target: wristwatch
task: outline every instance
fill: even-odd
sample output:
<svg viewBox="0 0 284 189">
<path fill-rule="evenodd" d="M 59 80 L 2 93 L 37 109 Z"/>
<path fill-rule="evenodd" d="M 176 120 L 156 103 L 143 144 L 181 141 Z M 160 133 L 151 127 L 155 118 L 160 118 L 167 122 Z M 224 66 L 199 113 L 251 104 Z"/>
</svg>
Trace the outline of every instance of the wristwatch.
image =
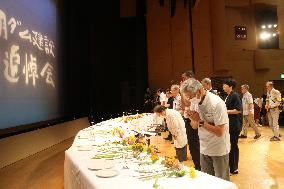
<svg viewBox="0 0 284 189">
<path fill-rule="evenodd" d="M 204 123 L 205 122 L 201 120 L 200 122 L 199 120 L 199 127 L 202 127 Z"/>
</svg>

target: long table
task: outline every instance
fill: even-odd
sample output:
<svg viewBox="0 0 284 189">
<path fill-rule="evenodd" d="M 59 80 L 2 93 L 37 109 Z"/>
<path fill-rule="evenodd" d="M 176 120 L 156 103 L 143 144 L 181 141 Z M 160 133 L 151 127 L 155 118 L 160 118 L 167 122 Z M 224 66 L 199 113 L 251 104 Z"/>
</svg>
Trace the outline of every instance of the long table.
<svg viewBox="0 0 284 189">
<path fill-rule="evenodd" d="M 154 179 L 146 180 L 137 179 L 136 172 L 132 169 L 126 169 L 122 166 L 124 159 L 116 159 L 112 161 L 114 165 L 113 169 L 117 170 L 119 174 L 117 176 L 109 178 L 103 178 L 96 176 L 96 171 L 88 169 L 91 159 L 97 152 L 97 145 L 102 144 L 107 141 L 111 141 L 113 136 L 111 135 L 107 138 L 96 137 L 96 128 L 107 128 L 114 127 L 114 125 L 124 126 L 128 128 L 130 127 L 129 123 L 125 123 L 119 120 L 111 120 L 103 122 L 99 124 L 80 131 L 77 135 L 71 147 L 65 151 L 64 172 L 64 183 L 65 189 L 113 189 L 117 188 L 130 189 L 148 189 L 153 188 Z M 159 189 L 171 189 L 176 188 L 180 189 L 184 188 L 201 189 L 237 189 L 237 187 L 234 183 L 226 181 L 199 171 L 196 171 L 196 178 L 191 178 L 187 175 L 182 177 L 174 178 L 163 177 L 158 179 Z"/>
</svg>

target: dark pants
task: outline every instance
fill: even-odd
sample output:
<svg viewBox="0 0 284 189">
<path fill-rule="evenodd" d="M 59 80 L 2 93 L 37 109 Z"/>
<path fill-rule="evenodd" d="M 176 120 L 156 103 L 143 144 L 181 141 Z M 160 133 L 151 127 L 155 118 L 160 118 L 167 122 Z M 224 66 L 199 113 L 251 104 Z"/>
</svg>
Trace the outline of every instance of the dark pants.
<svg viewBox="0 0 284 189">
<path fill-rule="evenodd" d="M 188 118 L 184 118 L 186 130 L 188 142 L 190 153 L 196 170 L 201 170 L 200 163 L 200 145 L 199 141 L 198 130 L 197 129 L 193 129 L 190 124 L 190 120 Z"/>
<path fill-rule="evenodd" d="M 176 150 L 176 155 L 179 161 L 182 162 L 187 160 L 187 145 L 186 145 L 182 148 L 175 148 Z"/>
<path fill-rule="evenodd" d="M 165 128 L 168 132 L 169 131 L 169 133 L 167 137 L 168 140 L 172 140 L 172 135 L 170 131 L 168 129 L 166 121 L 166 119 L 164 119 L 165 123 Z"/>
<path fill-rule="evenodd" d="M 239 139 L 240 131 L 231 131 L 230 129 L 230 138 L 231 146 L 231 150 L 229 154 L 229 162 L 230 172 L 232 173 L 237 170 L 238 170 L 239 156 L 238 139 Z"/>
</svg>

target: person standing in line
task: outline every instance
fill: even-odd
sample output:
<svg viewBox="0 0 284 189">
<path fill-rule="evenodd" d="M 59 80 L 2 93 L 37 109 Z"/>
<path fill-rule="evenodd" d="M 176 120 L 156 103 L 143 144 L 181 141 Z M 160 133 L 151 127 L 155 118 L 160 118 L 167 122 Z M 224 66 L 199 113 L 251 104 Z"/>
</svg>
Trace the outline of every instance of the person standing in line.
<svg viewBox="0 0 284 189">
<path fill-rule="evenodd" d="M 247 130 L 249 125 L 253 128 L 255 132 L 255 136 L 254 139 L 258 139 L 261 135 L 259 130 L 254 120 L 254 104 L 252 96 L 250 92 L 249 91 L 249 86 L 246 84 L 245 84 L 241 86 L 241 91 L 243 95 L 242 101 L 243 113 L 243 125 L 242 134 L 238 137 L 241 138 L 247 138 Z"/>
<path fill-rule="evenodd" d="M 273 82 L 269 81 L 266 84 L 267 94 L 267 98 L 265 107 L 267 110 L 268 119 L 269 125 L 272 129 L 273 133 L 274 136 L 270 138 L 270 141 L 280 141 L 279 130 L 279 126 L 278 121 L 280 112 L 278 106 L 280 105 L 281 101 L 281 94 L 278 90 L 274 89 L 274 87 Z"/>
<path fill-rule="evenodd" d="M 161 90 L 163 89 L 158 89 L 156 93 L 157 97 L 156 98 L 155 104 L 158 105 L 159 104 L 165 106 L 166 106 L 167 100 L 166 94 Z"/>
<path fill-rule="evenodd" d="M 258 98 L 254 99 L 254 119 L 257 126 L 263 126 L 260 124 L 261 120 L 261 115 L 263 100 L 262 98 Z"/>
<path fill-rule="evenodd" d="M 233 79 L 226 79 L 223 83 L 223 89 L 227 94 L 227 96 L 225 100 L 228 115 L 229 119 L 229 129 L 231 146 L 231 150 L 229 156 L 229 160 L 230 172 L 233 176 L 233 174 L 238 174 L 239 153 L 238 142 L 240 133 L 242 129 L 242 113 L 241 115 L 242 109 L 242 104 L 239 96 L 235 91 L 234 93 L 234 89 L 236 85 L 236 81 Z"/>
<path fill-rule="evenodd" d="M 229 160 L 230 144 L 229 125 L 229 121 L 226 106 L 224 101 L 220 97 L 209 92 L 204 89 L 199 81 L 195 79 L 190 79 L 182 83 L 181 89 L 181 93 L 186 97 L 192 102 L 196 102 L 194 106 L 189 113 L 189 117 L 191 121 L 192 128 L 198 132 L 200 144 L 200 159 L 201 171 L 209 174 L 230 181 L 229 172 Z"/>
<path fill-rule="evenodd" d="M 205 89 L 210 92 L 217 95 L 217 91 L 213 90 L 211 80 L 210 78 L 204 78 L 201 82 L 204 88 Z"/>
</svg>

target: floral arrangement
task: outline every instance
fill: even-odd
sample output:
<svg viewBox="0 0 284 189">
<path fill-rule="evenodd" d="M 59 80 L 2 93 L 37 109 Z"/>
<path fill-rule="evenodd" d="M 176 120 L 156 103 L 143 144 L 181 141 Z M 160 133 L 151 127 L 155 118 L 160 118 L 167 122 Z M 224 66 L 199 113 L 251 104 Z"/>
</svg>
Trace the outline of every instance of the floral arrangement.
<svg viewBox="0 0 284 189">
<path fill-rule="evenodd" d="M 162 165 L 163 164 L 168 168 L 171 170 L 167 173 L 168 178 L 169 177 L 182 177 L 187 174 L 187 171 L 185 170 L 183 165 L 176 159 L 172 157 L 167 157 L 166 155 L 165 160 L 162 161 Z"/>
<path fill-rule="evenodd" d="M 165 167 L 170 168 L 172 168 L 174 165 L 175 160 L 176 162 L 175 158 L 166 156 L 165 158 L 166 159 L 162 161 L 162 164 L 166 165 L 165 166 Z"/>
<path fill-rule="evenodd" d="M 151 159 L 154 164 L 158 159 L 159 161 L 159 156 L 155 153 L 154 153 L 152 154 L 151 155 Z"/>
<path fill-rule="evenodd" d="M 161 185 L 158 184 L 158 178 L 156 178 L 153 185 L 153 188 L 157 188 Z"/>
<path fill-rule="evenodd" d="M 137 143 L 133 145 L 131 145 L 131 149 L 134 151 L 136 151 L 143 152 L 145 149 L 145 145 L 141 143 Z"/>
<path fill-rule="evenodd" d="M 189 174 L 190 178 L 195 178 L 196 176 L 195 168 L 193 167 L 189 167 Z"/>
<path fill-rule="evenodd" d="M 141 152 L 145 151 L 145 145 L 142 143 L 137 143 L 135 144 L 130 146 L 130 147 L 133 151 L 133 156 L 134 158 L 138 158 L 141 153 Z"/>
<path fill-rule="evenodd" d="M 124 131 L 120 129 L 122 128 L 116 127 L 115 127 L 112 133 L 114 135 L 118 134 L 121 138 L 123 138 L 125 133 L 124 132 Z"/>
<path fill-rule="evenodd" d="M 133 120 L 141 118 L 145 115 L 143 114 L 138 114 L 134 115 L 126 116 L 123 117 L 123 121 L 126 123 L 131 122 Z"/>
<path fill-rule="evenodd" d="M 185 171 L 187 170 L 175 170 L 171 171 L 168 175 L 168 177 L 181 177 L 185 176 L 187 172 Z"/>
</svg>

